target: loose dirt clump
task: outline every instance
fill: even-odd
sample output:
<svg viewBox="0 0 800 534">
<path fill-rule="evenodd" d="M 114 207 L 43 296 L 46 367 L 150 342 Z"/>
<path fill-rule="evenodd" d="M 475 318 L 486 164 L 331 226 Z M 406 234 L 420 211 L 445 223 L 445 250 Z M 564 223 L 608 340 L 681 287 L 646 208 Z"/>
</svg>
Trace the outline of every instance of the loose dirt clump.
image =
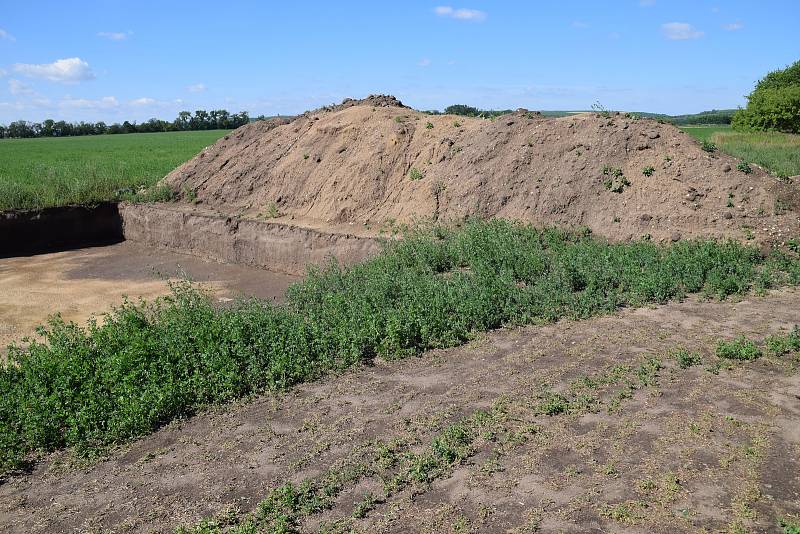
<svg viewBox="0 0 800 534">
<path fill-rule="evenodd" d="M 236 130 L 164 178 L 177 191 L 189 191 L 193 202 L 224 214 L 315 222 L 321 224 L 359 223 L 375 229 L 382 224 L 409 223 L 421 220 L 458 221 L 468 217 L 503 217 L 544 225 L 584 226 L 615 241 L 649 236 L 660 241 L 701 236 L 728 237 L 759 242 L 779 242 L 798 233 L 797 196 L 792 185 L 785 184 L 755 166 L 749 175 L 737 169 L 737 160 L 724 154 L 705 152 L 690 136 L 671 125 L 625 115 L 584 113 L 552 119 L 521 109 L 493 120 L 449 115 L 430 115 L 407 108 L 393 97 L 378 95 L 308 112 L 295 118 L 253 123 Z"/>
</svg>

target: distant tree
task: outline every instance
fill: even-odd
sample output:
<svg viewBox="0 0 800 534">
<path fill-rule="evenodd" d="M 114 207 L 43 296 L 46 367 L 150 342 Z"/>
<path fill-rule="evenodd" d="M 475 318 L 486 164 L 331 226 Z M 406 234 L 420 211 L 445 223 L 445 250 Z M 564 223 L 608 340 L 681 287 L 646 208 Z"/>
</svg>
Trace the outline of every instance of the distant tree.
<svg viewBox="0 0 800 534">
<path fill-rule="evenodd" d="M 446 107 L 444 111 L 445 114 L 450 114 L 466 116 L 477 116 L 480 112 L 480 110 L 474 107 L 469 106 L 467 105 L 459 104 L 457 105 L 451 105 Z"/>
<path fill-rule="evenodd" d="M 800 133 L 800 60 L 784 69 L 775 71 L 769 73 L 757 83 L 755 88 L 748 97 L 748 103 L 746 108 L 738 110 L 733 117 L 732 125 L 735 129 L 744 130 L 766 130 L 793 133 Z"/>
</svg>

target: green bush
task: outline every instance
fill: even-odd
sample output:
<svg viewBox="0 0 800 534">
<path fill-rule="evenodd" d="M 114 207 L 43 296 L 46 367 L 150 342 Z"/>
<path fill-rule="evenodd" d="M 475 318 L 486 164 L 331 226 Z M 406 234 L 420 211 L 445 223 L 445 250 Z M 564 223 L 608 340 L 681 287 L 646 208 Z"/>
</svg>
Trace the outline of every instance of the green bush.
<svg viewBox="0 0 800 534">
<path fill-rule="evenodd" d="M 779 89 L 766 89 L 752 93 L 749 98 L 747 107 L 738 111 L 733 117 L 732 124 L 734 129 L 747 131 L 754 130 L 776 131 L 790 133 L 800 133 L 800 85 Z"/>
<path fill-rule="evenodd" d="M 788 253 L 766 260 L 755 249 L 733 242 L 687 241 L 664 247 L 648 241 L 614 245 L 587 235 L 498 221 L 472 222 L 457 230 L 440 227 L 415 232 L 367 262 L 346 268 L 335 264 L 310 271 L 305 280 L 289 288 L 285 306 L 247 299 L 230 307 L 216 308 L 208 297 L 190 286 L 177 285 L 172 296 L 149 303 L 124 303 L 100 324 L 82 328 L 55 317 L 40 332 L 45 341 L 9 349 L 8 361 L 0 370 L 0 471 L 20 467 L 33 453 L 71 446 L 81 453 L 143 435 L 177 418 L 188 416 L 209 405 L 264 391 L 281 389 L 368 361 L 377 356 L 396 358 L 463 343 L 478 332 L 510 324 L 546 323 L 565 317 L 578 319 L 612 312 L 620 307 L 666 301 L 699 291 L 722 298 L 747 292 L 758 282 L 759 287 L 800 282 L 800 260 Z"/>
<path fill-rule="evenodd" d="M 749 361 L 761 357 L 762 353 L 755 343 L 743 336 L 740 336 L 735 339 L 730 341 L 718 341 L 716 352 L 720 358 L 742 360 Z"/>
<path fill-rule="evenodd" d="M 776 71 L 770 73 L 757 83 L 756 87 L 748 97 L 747 108 L 738 110 L 734 115 L 732 121 L 733 128 L 739 130 L 758 130 L 777 131 L 791 133 L 800 133 L 800 60 L 785 69 Z"/>
</svg>

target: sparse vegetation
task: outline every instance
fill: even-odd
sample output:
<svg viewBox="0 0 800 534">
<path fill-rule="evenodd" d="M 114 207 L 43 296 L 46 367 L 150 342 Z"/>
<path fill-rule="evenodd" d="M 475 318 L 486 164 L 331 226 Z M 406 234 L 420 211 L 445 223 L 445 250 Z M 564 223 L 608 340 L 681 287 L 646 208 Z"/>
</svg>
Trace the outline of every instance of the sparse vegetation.
<svg viewBox="0 0 800 534">
<path fill-rule="evenodd" d="M 749 164 L 745 161 L 742 161 L 737 164 L 737 170 L 746 174 L 751 174 L 753 171 Z"/>
<path fill-rule="evenodd" d="M 71 446 L 82 452 L 142 435 L 175 418 L 191 414 L 204 407 L 262 390 L 279 389 L 366 361 L 377 355 L 393 359 L 465 342 L 476 332 L 511 324 L 554 321 L 561 317 L 584 318 L 613 311 L 619 307 L 666 301 L 697 291 L 720 297 L 747 292 L 765 275 L 771 286 L 800 282 L 800 260 L 782 254 L 765 259 L 754 249 L 731 242 L 695 241 L 664 247 L 651 242 L 609 244 L 586 235 L 552 229 L 542 230 L 498 220 L 470 223 L 458 231 L 440 227 L 411 234 L 374 259 L 347 269 L 334 265 L 310 273 L 305 281 L 290 288 L 285 306 L 250 300 L 218 310 L 206 296 L 191 288 L 176 286 L 174 296 L 151 303 L 125 303 L 99 324 L 83 328 L 55 318 L 40 332 L 44 341 L 32 340 L 28 347 L 12 347 L 0 375 L 0 448 L 2 469 L 18 468 L 33 452 Z"/>
<path fill-rule="evenodd" d="M 412 167 L 409 172 L 408 175 L 409 179 L 413 181 L 420 180 L 424 178 L 424 173 L 416 167 Z"/>
<path fill-rule="evenodd" d="M 653 175 L 655 171 L 654 167 L 651 166 L 647 166 L 642 169 L 642 174 L 645 176 L 649 177 Z"/>
</svg>

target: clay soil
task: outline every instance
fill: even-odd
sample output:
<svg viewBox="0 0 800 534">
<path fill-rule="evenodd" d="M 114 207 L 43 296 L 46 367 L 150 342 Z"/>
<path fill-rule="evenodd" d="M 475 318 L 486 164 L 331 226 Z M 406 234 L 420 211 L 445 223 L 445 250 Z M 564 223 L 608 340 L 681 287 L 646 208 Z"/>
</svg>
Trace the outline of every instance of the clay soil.
<svg viewBox="0 0 800 534">
<path fill-rule="evenodd" d="M 797 185 L 789 185 L 753 165 L 750 175 L 736 168 L 740 161 L 719 152 L 707 153 L 690 136 L 671 125 L 619 114 L 583 113 L 561 118 L 548 118 L 523 110 L 491 120 L 449 115 L 430 115 L 407 108 L 390 96 L 375 96 L 309 112 L 291 120 L 254 122 L 231 133 L 167 176 L 165 181 L 187 201 L 227 216 L 268 218 L 280 221 L 310 221 L 319 227 L 348 223 L 375 231 L 386 226 L 423 220 L 458 221 L 470 216 L 517 219 L 538 225 L 587 226 L 598 234 L 616 240 L 638 239 L 646 234 L 659 241 L 699 236 L 722 236 L 762 243 L 779 243 L 799 233 Z"/>
<path fill-rule="evenodd" d="M 248 513 L 274 488 L 289 481 L 298 482 L 362 460 L 377 440 L 407 444 L 413 451 L 425 448 L 444 427 L 481 409 L 502 406 L 505 414 L 493 431 L 477 438 L 464 461 L 425 482 L 404 489 L 346 525 L 356 532 L 659 532 L 777 531 L 779 518 L 800 512 L 800 374 L 796 357 L 766 357 L 713 371 L 715 342 L 742 334 L 757 338 L 786 331 L 798 321 L 798 291 L 786 290 L 735 302 L 703 302 L 695 300 L 635 310 L 586 321 L 495 331 L 459 348 L 431 352 L 415 359 L 378 363 L 281 394 L 264 396 L 222 407 L 166 427 L 152 435 L 113 451 L 95 464 L 80 466 L 67 450 L 44 459 L 31 473 L 9 479 L 0 484 L 0 532 L 161 532 L 217 514 Z M 346 487 L 331 510 L 305 518 L 301 528 L 309 533 L 339 518 L 349 518 L 365 492 L 381 493 L 381 481 L 369 476 Z M 547 391 L 567 393 L 589 377 L 596 380 L 597 409 L 542 415 L 536 408 Z M 634 369 L 651 357 L 660 358 L 663 367 L 629 395 L 621 395 L 627 380 L 640 383 L 620 365 Z M 701 353 L 703 362 L 685 370 L 669 354 L 679 346 Z"/>
</svg>

